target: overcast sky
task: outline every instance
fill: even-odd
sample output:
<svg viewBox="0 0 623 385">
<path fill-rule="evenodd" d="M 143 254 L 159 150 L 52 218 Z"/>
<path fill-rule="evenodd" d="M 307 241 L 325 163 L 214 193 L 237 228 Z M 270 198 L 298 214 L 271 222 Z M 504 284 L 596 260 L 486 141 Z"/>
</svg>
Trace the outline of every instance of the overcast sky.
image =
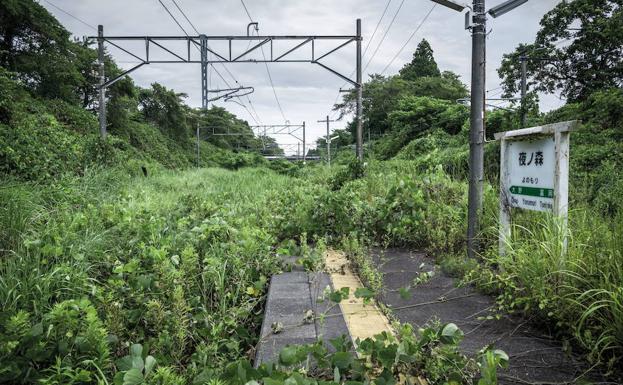
<svg viewBox="0 0 623 385">
<path fill-rule="evenodd" d="M 261 35 L 355 35 L 355 19 L 362 18 L 363 48 L 367 46 L 388 0 L 245 0 L 250 15 L 259 25 Z M 39 0 L 51 12 L 76 36 L 97 34 L 93 29 L 55 8 L 52 3 L 92 26 L 104 25 L 105 35 L 184 35 L 181 30 L 157 0 Z M 269 63 L 269 67 L 276 93 L 286 119 L 293 123 L 307 122 L 307 142 L 312 143 L 326 132 L 325 124 L 316 122 L 328 114 L 344 81 L 317 65 L 306 63 Z M 440 69 L 455 71 L 468 86 L 470 82 L 471 37 L 464 27 L 463 15 L 441 6 L 436 6 L 415 36 L 385 73 L 394 74 L 410 59 L 419 41 L 424 37 L 430 42 Z M 499 91 L 499 79 L 496 72 L 503 54 L 511 51 L 520 43 L 533 41 L 542 16 L 561 0 L 532 0 L 510 13 L 488 21 L 487 60 L 487 88 L 493 96 Z M 364 66 L 376 52 L 363 74 L 380 73 L 397 53 L 434 5 L 430 0 L 392 0 L 363 60 Z M 249 20 L 240 0 L 175 0 L 199 31 L 207 35 L 245 35 Z M 201 107 L 200 68 L 194 64 L 155 64 L 140 68 L 131 75 L 139 86 L 148 87 L 153 81 L 188 94 L 187 103 L 194 107 Z M 256 88 L 250 98 L 262 124 L 282 124 L 284 120 L 278 107 L 264 64 L 249 63 L 228 64 L 228 69 L 241 84 Z M 355 68 L 355 46 L 351 45 L 337 52 L 326 62 L 343 74 L 350 74 Z M 215 102 L 253 124 L 253 120 L 245 109 L 232 102 Z M 135 59 L 110 46 L 111 53 L 122 68 L 131 68 Z M 195 35 L 194 31 L 170 0 L 162 0 L 189 33 Z M 541 108 L 547 111 L 564 103 L 554 95 L 542 95 Z M 224 87 L 223 82 L 213 72 L 211 88 Z M 296 143 L 296 139 L 286 136 L 277 136 L 278 143 Z M 220 64 L 218 69 L 231 85 L 232 80 Z M 333 123 L 331 128 L 343 128 L 346 121 Z M 488 0 L 488 7 L 499 4 L 503 0 Z M 390 28 L 390 23 L 402 2 L 402 6 Z M 140 52 L 139 46 L 125 45 Z M 385 34 L 385 39 L 377 50 L 377 46 Z"/>
</svg>

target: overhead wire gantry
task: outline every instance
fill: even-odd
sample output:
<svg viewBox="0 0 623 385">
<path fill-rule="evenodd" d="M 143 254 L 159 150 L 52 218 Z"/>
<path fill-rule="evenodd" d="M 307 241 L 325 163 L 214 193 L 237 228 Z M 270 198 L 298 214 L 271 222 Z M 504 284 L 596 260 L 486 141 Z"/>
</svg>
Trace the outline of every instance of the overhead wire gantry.
<svg viewBox="0 0 623 385">
<path fill-rule="evenodd" d="M 204 137 L 217 136 L 257 136 L 263 139 L 269 135 L 287 135 L 295 138 L 298 142 L 298 144 L 288 144 L 291 146 L 298 146 L 302 143 L 303 152 L 302 159 L 306 160 L 306 150 L 307 146 L 306 139 L 306 123 L 302 121 L 302 124 L 293 124 L 289 123 L 281 124 L 276 124 L 254 125 L 249 126 L 252 132 L 231 132 L 227 130 L 225 132 L 221 132 L 218 127 L 211 126 L 209 127 L 202 127 L 203 131 L 208 130 Z"/>
<path fill-rule="evenodd" d="M 98 35 L 87 38 L 98 42 L 99 74 L 100 79 L 99 90 L 99 115 L 101 136 L 106 137 L 106 104 L 105 93 L 107 88 L 130 73 L 148 64 L 201 64 L 202 108 L 207 109 L 209 100 L 208 79 L 208 65 L 219 63 L 311 63 L 321 67 L 349 83 L 357 90 L 356 115 L 357 127 L 356 148 L 357 158 L 363 160 L 362 109 L 361 101 L 362 97 L 361 34 L 361 19 L 356 20 L 356 35 L 251 35 L 249 29 L 254 23 L 248 24 L 246 36 L 210 36 L 202 34 L 193 36 L 105 36 L 102 24 L 98 26 Z M 104 57 L 105 43 L 110 45 L 140 61 L 137 65 L 110 79 L 106 80 L 104 72 Z M 356 79 L 343 74 L 321 61 L 330 55 L 352 43 L 356 44 Z M 319 53 L 316 46 L 319 41 L 335 42 L 331 48 Z M 252 52 L 268 47 L 268 53 L 259 58 L 249 57 Z M 303 57 L 293 57 L 295 52 L 300 53 L 302 47 L 311 46 L 311 52 Z M 295 44 L 289 48 L 282 51 L 275 46 L 275 42 Z M 247 48 L 238 52 L 234 46 L 234 42 L 248 43 Z M 143 47 L 139 51 L 135 48 L 123 47 L 122 43 L 138 43 Z M 180 51 L 180 41 L 185 49 Z M 210 44 L 219 45 L 219 48 L 211 47 Z"/>
</svg>

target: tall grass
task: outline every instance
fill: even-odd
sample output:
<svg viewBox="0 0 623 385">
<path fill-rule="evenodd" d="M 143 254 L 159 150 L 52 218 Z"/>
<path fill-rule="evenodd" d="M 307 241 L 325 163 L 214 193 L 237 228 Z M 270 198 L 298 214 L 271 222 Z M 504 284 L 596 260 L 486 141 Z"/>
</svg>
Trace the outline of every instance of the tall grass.
<svg viewBox="0 0 623 385">
<path fill-rule="evenodd" d="M 611 366 L 623 356 L 623 222 L 621 216 L 610 218 L 600 216 L 585 206 L 571 211 L 568 227 L 564 227 L 561 221 L 555 218 L 528 214 L 515 219 L 518 224 L 513 226 L 512 238 L 507 245 L 507 254 L 503 257 L 499 256 L 496 250 L 491 250 L 488 257 L 489 262 L 500 267 L 502 272 L 494 280 L 490 274 L 480 284 L 487 282 L 489 287 L 496 286 L 502 293 L 499 297 L 503 306 L 536 315 L 541 319 L 557 325 L 559 330 L 573 337 L 577 344 L 589 352 L 589 358 L 595 362 L 609 361 Z"/>
<path fill-rule="evenodd" d="M 231 359 L 237 359 L 254 344 L 254 335 L 261 321 L 259 314 L 268 277 L 280 267 L 273 250 L 279 239 L 279 229 L 274 198 L 302 186 L 305 182 L 277 174 L 267 169 L 246 169 L 235 171 L 204 169 L 179 172 L 156 170 L 147 177 L 130 177 L 122 170 L 89 170 L 83 177 L 63 177 L 44 185 L 17 183 L 0 187 L 0 382 L 18 380 L 28 383 L 52 381 L 50 371 L 66 373 L 68 377 L 92 370 L 87 363 L 72 361 L 85 342 L 102 333 L 109 335 L 111 349 L 117 356 L 127 354 L 127 347 L 134 343 L 144 344 L 163 366 L 170 365 L 185 372 L 190 380 L 204 369 L 221 370 Z M 105 353 L 99 369 L 112 378 L 117 366 Z M 81 321 L 86 314 L 92 314 L 88 325 Z M 67 330 L 62 333 L 49 334 L 49 330 Z"/>
</svg>

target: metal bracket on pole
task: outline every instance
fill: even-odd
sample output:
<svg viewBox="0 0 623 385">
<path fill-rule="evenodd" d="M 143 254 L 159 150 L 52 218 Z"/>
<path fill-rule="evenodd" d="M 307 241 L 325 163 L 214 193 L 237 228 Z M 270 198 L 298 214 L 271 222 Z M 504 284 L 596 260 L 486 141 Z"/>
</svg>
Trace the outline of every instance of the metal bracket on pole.
<svg viewBox="0 0 623 385">
<path fill-rule="evenodd" d="M 254 87 L 246 87 L 240 86 L 242 87 L 220 89 L 208 90 L 208 93 L 213 93 L 220 94 L 215 97 L 207 99 L 209 101 L 214 101 L 224 99 L 224 101 L 228 101 L 234 98 L 248 95 L 254 92 Z"/>
<path fill-rule="evenodd" d="M 309 63 L 316 64 L 355 86 L 360 83 L 340 73 L 326 64 L 319 61 L 353 42 L 361 42 L 361 36 L 343 35 L 251 35 L 251 27 L 258 23 L 250 23 L 247 27 L 247 36 L 209 36 L 205 35 L 193 36 L 102 36 L 90 36 L 86 39 L 105 42 L 147 64 L 167 64 L 180 63 L 208 65 L 218 63 L 269 63 L 273 62 L 286 63 Z M 256 58 L 245 56 L 264 45 L 270 44 L 272 49 L 274 41 L 285 42 L 292 42 L 296 44 L 293 48 L 264 57 Z M 315 41 L 336 41 L 336 46 L 319 55 L 313 49 L 310 55 L 304 58 L 293 58 L 292 55 L 305 45 L 311 43 L 314 49 Z M 200 47 L 202 54 L 199 59 L 190 55 L 190 48 L 184 58 L 175 53 L 175 49 L 169 44 L 185 40 L 188 46 L 195 44 Z M 121 46 L 119 42 L 131 42 L 138 41 L 144 43 L 144 53 L 138 55 Z M 251 43 L 250 48 L 242 52 L 234 52 L 233 41 L 241 41 Z M 225 52 L 219 53 L 209 46 L 209 41 L 224 41 L 228 43 L 224 48 Z M 159 47 L 162 54 L 167 55 L 162 57 L 155 57 L 150 51 L 151 44 Z M 210 53 L 213 57 L 208 59 L 206 53 Z"/>
<path fill-rule="evenodd" d="M 357 75 L 355 88 L 356 87 L 357 92 L 356 107 L 356 119 L 357 123 L 356 130 L 356 156 L 359 161 L 363 161 L 363 140 L 362 93 L 363 89 L 362 78 L 362 56 L 361 45 L 362 41 L 361 30 L 361 19 L 357 19 L 356 26 L 356 69 Z"/>
<path fill-rule="evenodd" d="M 325 123 L 326 121 L 326 136 L 327 156 L 327 161 L 329 168 L 331 165 L 331 145 L 330 126 L 330 122 L 335 122 L 335 120 L 330 120 L 329 116 L 327 114 L 326 119 L 316 121 L 319 123 Z"/>
<path fill-rule="evenodd" d="M 259 26 L 258 22 L 250 22 L 247 26 L 247 36 L 251 36 L 250 29 L 251 26 L 254 26 L 255 31 L 259 31 Z"/>
<path fill-rule="evenodd" d="M 105 62 L 104 49 L 103 26 L 98 24 L 98 61 L 99 83 L 100 83 L 99 90 L 99 123 L 100 135 L 102 139 L 106 139 L 107 134 L 106 107 L 106 97 L 105 95 L 106 91 L 105 82 L 106 84 L 105 75 Z"/>
<path fill-rule="evenodd" d="M 269 36 L 251 35 L 251 29 L 254 25 L 257 32 L 257 22 L 252 22 L 247 25 L 247 36 L 209 36 L 205 35 L 193 36 L 104 36 L 102 25 L 98 29 L 98 35 L 86 37 L 89 40 L 98 42 L 100 68 L 99 72 L 100 80 L 100 130 L 103 138 L 106 134 L 105 99 L 105 88 L 120 79 L 124 76 L 146 64 L 172 64 L 176 63 L 201 64 L 202 90 L 202 108 L 207 109 L 209 105 L 208 90 L 208 65 L 216 63 L 267 63 L 271 62 L 288 63 L 309 63 L 316 64 L 353 85 L 358 91 L 357 103 L 359 107 L 357 111 L 358 131 L 361 131 L 361 86 L 362 80 L 361 71 L 361 20 L 357 19 L 357 35 L 297 35 Z M 104 42 L 109 44 L 141 61 L 139 65 L 106 82 L 104 76 Z M 319 61 L 353 42 L 357 43 L 357 80 L 345 76 L 329 66 Z M 266 57 L 260 58 L 244 57 L 264 44 L 270 44 L 271 54 Z M 134 42 L 144 43 L 144 54 L 136 54 L 118 44 L 120 42 Z M 336 41 L 336 46 L 323 53 L 317 55 L 315 47 L 315 41 Z M 293 42 L 297 44 L 283 53 L 272 53 L 274 41 Z M 292 54 L 308 43 L 312 45 L 311 54 L 305 58 L 292 58 Z M 234 54 L 232 41 L 241 41 L 248 42 L 251 48 L 241 53 Z M 180 56 L 168 43 L 186 41 L 187 53 Z M 226 42 L 225 53 L 219 53 L 209 47 L 210 40 Z M 190 45 L 200 46 L 200 58 L 191 55 Z M 155 45 L 165 57 L 155 57 L 150 50 L 150 45 Z M 363 157 L 362 147 L 360 142 L 358 153 L 359 159 Z M 212 58 L 208 58 L 208 53 L 212 54 Z"/>
</svg>

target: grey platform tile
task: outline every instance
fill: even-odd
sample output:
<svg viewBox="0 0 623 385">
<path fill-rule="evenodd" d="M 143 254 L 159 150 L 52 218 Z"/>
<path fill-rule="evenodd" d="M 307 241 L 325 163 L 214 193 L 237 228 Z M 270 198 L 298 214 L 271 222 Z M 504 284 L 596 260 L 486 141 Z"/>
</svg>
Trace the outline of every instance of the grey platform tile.
<svg viewBox="0 0 623 385">
<path fill-rule="evenodd" d="M 307 284 L 308 280 L 307 273 L 303 272 L 289 272 L 275 275 L 271 278 L 271 284 L 291 284 L 302 283 Z"/>
<path fill-rule="evenodd" d="M 287 272 L 272 277 L 267 300 L 261 334 L 261 338 L 256 355 L 255 365 L 262 363 L 276 360 L 281 349 L 287 345 L 315 343 L 320 335 L 330 349 L 329 340 L 344 335 L 349 336 L 347 327 L 339 307 L 329 301 L 321 302 L 317 300 L 327 286 L 331 286 L 330 276 L 323 273 L 316 273 L 310 274 L 299 272 Z M 303 321 L 306 311 L 315 309 L 315 315 L 325 313 L 331 316 L 325 318 L 323 322 L 317 321 L 306 325 Z M 272 332 L 272 325 L 277 322 L 282 323 L 282 331 L 276 334 Z"/>
<path fill-rule="evenodd" d="M 264 343 L 260 344 L 256 355 L 256 359 L 255 363 L 256 367 L 261 363 L 276 362 L 278 359 L 279 352 L 285 347 L 289 345 L 294 345 L 311 344 L 316 342 L 316 338 L 289 338 L 285 339 L 272 339 Z"/>
</svg>

